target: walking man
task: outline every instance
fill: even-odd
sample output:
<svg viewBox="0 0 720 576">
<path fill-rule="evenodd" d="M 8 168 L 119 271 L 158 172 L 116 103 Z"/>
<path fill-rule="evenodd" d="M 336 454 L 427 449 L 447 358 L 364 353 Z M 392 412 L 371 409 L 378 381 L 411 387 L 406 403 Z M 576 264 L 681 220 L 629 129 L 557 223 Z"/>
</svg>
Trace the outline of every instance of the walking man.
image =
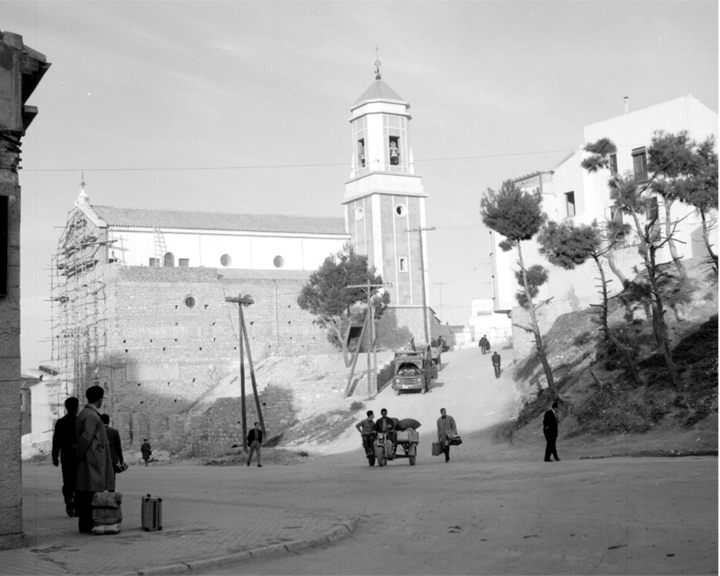
<svg viewBox="0 0 720 576">
<path fill-rule="evenodd" d="M 374 414 L 372 410 L 368 410 L 367 413 L 367 418 L 356 424 L 356 429 L 361 433 L 362 443 L 367 456 L 371 456 L 373 453 L 374 419 Z"/>
<path fill-rule="evenodd" d="M 263 439 L 263 433 L 259 426 L 259 422 L 254 422 L 254 428 L 250 430 L 247 438 L 250 449 L 247 462 L 247 466 L 250 466 L 251 460 L 254 452 L 257 452 L 257 466 L 262 468 L 261 459 L 261 447 Z"/>
<path fill-rule="evenodd" d="M 494 370 L 496 378 L 499 378 L 501 374 L 501 357 L 497 351 L 494 351 L 491 357 Z"/>
<path fill-rule="evenodd" d="M 457 428 L 453 417 L 448 415 L 445 408 L 440 409 L 441 415 L 437 422 L 437 433 L 438 441 L 443 448 L 445 456 L 445 463 L 449 462 L 449 456 L 451 440 L 457 436 Z"/>
<path fill-rule="evenodd" d="M 147 438 L 145 438 L 141 446 L 141 450 L 142 460 L 147 468 L 150 457 L 152 453 L 151 446 Z"/>
<path fill-rule="evenodd" d="M 556 461 L 561 461 L 557 453 L 556 442 L 558 434 L 559 422 L 556 410 L 558 409 L 559 405 L 557 401 L 553 401 L 551 408 L 545 412 L 543 420 L 543 431 L 546 441 L 545 462 L 552 462 L 551 457 L 552 455 Z"/>
<path fill-rule="evenodd" d="M 77 470 L 77 463 L 73 451 L 73 446 L 75 442 L 75 430 L 79 401 L 76 397 L 70 397 L 65 400 L 66 415 L 59 419 L 56 423 L 53 436 L 52 447 L 52 461 L 54 466 L 61 464 L 63 482 L 62 491 L 68 516 L 72 518 L 74 509 L 74 499 Z"/>
<path fill-rule="evenodd" d="M 489 351 L 490 345 L 490 344 L 485 334 L 479 341 L 479 345 L 481 348 L 483 356 L 484 355 Z"/>
<path fill-rule="evenodd" d="M 104 424 L 109 446 L 113 468 L 116 472 L 120 469 L 124 462 L 119 431 L 116 429 L 110 426 L 110 417 L 106 414 L 102 414 L 101 418 Z"/>
<path fill-rule="evenodd" d="M 104 424 L 100 416 L 99 409 L 103 404 L 104 390 L 101 386 L 92 386 L 86 390 L 87 403 L 77 417 L 76 424 L 76 432 L 77 442 L 75 446 L 75 456 L 78 461 L 75 500 L 75 508 L 76 514 L 79 518 L 79 532 L 84 533 L 90 533 L 93 527 L 92 510 L 92 497 L 95 492 L 110 491 L 115 491 L 115 473 L 112 466 L 111 456 Z"/>
</svg>

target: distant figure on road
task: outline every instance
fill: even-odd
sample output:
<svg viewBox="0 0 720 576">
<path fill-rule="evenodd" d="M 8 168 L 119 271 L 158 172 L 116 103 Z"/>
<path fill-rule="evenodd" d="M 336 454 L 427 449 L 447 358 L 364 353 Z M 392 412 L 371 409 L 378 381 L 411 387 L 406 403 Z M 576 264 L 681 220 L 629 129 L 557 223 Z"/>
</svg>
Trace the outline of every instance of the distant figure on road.
<svg viewBox="0 0 720 576">
<path fill-rule="evenodd" d="M 148 466 L 148 462 L 152 453 L 151 446 L 147 439 L 144 439 L 140 449 L 141 449 L 142 459 L 146 467 Z"/>
<path fill-rule="evenodd" d="M 556 461 L 561 461 L 557 453 L 556 445 L 559 423 L 556 411 L 558 409 L 559 405 L 557 401 L 553 401 L 551 408 L 545 412 L 543 420 L 543 432 L 546 439 L 545 462 L 552 462 L 551 457 L 552 455 Z"/>
<path fill-rule="evenodd" d="M 501 357 L 497 351 L 492 354 L 491 358 L 495 373 L 496 378 L 499 378 L 501 374 Z"/>
<path fill-rule="evenodd" d="M 371 456 L 373 453 L 374 419 L 374 414 L 372 410 L 368 410 L 367 413 L 367 418 L 356 424 L 356 429 L 361 433 L 362 443 L 367 456 Z"/>
<path fill-rule="evenodd" d="M 255 421 L 254 428 L 248 433 L 248 442 L 250 449 L 247 462 L 247 466 L 250 466 L 251 460 L 254 452 L 257 452 L 257 466 L 262 468 L 261 459 L 261 447 L 263 439 L 263 435 L 262 431 L 259 427 L 259 423 Z"/>
<path fill-rule="evenodd" d="M 110 450 L 112 464 L 116 473 L 121 470 L 124 461 L 121 444 L 120 435 L 118 430 L 110 426 L 110 417 L 106 414 L 102 414 L 101 418 L 105 426 L 106 433 Z"/>
<path fill-rule="evenodd" d="M 485 334 L 479 341 L 479 345 L 482 351 L 483 356 L 484 355 L 488 352 L 490 348 L 490 344 Z"/>
<path fill-rule="evenodd" d="M 447 415 L 445 407 L 440 410 L 441 416 L 437 422 L 437 433 L 438 441 L 443 448 L 445 456 L 445 463 L 449 462 L 449 456 L 451 441 L 454 438 L 458 435 L 456 425 L 453 417 Z"/>
<path fill-rule="evenodd" d="M 75 500 L 75 512 L 79 519 L 79 532 L 84 533 L 91 533 L 94 524 L 92 516 L 92 497 L 95 492 L 115 491 L 115 473 L 113 469 L 105 428 L 100 416 L 99 409 L 102 405 L 104 396 L 104 389 L 96 385 L 88 388 L 86 392 L 87 404 L 78 415 L 76 421 L 76 433 L 75 456 L 78 462 L 77 469 Z"/>
<path fill-rule="evenodd" d="M 73 451 L 73 446 L 76 440 L 76 434 L 75 427 L 79 405 L 79 400 L 75 397 L 70 397 L 65 400 L 66 415 L 59 419 L 56 423 L 53 436 L 52 447 L 52 464 L 57 467 L 61 461 L 63 483 L 62 490 L 68 516 L 73 517 L 75 487 L 76 483 L 77 463 Z"/>
</svg>

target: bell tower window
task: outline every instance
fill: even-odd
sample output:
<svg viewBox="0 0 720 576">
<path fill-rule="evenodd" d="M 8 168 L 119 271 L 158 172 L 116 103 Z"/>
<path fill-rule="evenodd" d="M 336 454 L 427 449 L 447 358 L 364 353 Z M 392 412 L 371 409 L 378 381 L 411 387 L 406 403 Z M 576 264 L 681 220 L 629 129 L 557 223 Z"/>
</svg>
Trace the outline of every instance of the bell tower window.
<svg viewBox="0 0 720 576">
<path fill-rule="evenodd" d="M 395 136 L 389 136 L 389 150 L 390 164 L 394 166 L 399 165 L 400 156 L 399 137 Z"/>
<path fill-rule="evenodd" d="M 357 144 L 358 156 L 358 160 L 360 167 L 365 167 L 366 163 L 365 152 L 365 143 L 364 139 L 359 139 Z"/>
</svg>

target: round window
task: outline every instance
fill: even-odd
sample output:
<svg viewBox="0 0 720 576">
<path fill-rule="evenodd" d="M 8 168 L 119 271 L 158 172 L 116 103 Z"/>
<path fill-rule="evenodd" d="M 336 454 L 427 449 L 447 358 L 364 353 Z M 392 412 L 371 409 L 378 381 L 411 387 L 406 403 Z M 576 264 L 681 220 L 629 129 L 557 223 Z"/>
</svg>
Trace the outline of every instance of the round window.
<svg viewBox="0 0 720 576">
<path fill-rule="evenodd" d="M 222 266 L 227 267 L 231 265 L 232 264 L 232 260 L 231 256 L 227 254 L 223 254 L 221 257 L 220 261 L 222 265 Z"/>
<path fill-rule="evenodd" d="M 195 307 L 197 302 L 194 296 L 189 295 L 185 298 L 184 302 L 187 307 L 191 309 Z"/>
<path fill-rule="evenodd" d="M 282 268 L 284 265 L 284 258 L 279 255 L 274 258 L 274 266 L 277 268 Z"/>
<path fill-rule="evenodd" d="M 364 211 L 362 207 L 358 207 L 356 210 L 355 215 L 356 220 L 359 221 L 363 220 L 364 215 Z"/>
<path fill-rule="evenodd" d="M 407 212 L 406 206 L 403 204 L 398 204 L 395 208 L 396 213 L 398 217 L 405 217 L 405 216 Z"/>
</svg>

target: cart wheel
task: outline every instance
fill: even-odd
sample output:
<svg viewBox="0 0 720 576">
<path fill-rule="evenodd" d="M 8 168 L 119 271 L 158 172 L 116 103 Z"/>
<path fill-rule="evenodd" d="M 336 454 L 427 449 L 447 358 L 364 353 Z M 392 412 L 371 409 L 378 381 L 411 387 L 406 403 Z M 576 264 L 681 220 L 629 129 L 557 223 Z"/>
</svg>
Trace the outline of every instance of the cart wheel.
<svg viewBox="0 0 720 576">
<path fill-rule="evenodd" d="M 412 455 L 408 456 L 408 457 L 410 465 L 413 466 L 416 464 L 416 456 Z"/>
<path fill-rule="evenodd" d="M 384 451 L 382 448 L 376 448 L 375 451 L 375 459 L 377 460 L 378 466 L 383 467 L 386 463 L 386 459 Z"/>
<path fill-rule="evenodd" d="M 395 390 L 395 395 L 398 396 L 400 395 L 400 390 L 398 389 Z"/>
</svg>

